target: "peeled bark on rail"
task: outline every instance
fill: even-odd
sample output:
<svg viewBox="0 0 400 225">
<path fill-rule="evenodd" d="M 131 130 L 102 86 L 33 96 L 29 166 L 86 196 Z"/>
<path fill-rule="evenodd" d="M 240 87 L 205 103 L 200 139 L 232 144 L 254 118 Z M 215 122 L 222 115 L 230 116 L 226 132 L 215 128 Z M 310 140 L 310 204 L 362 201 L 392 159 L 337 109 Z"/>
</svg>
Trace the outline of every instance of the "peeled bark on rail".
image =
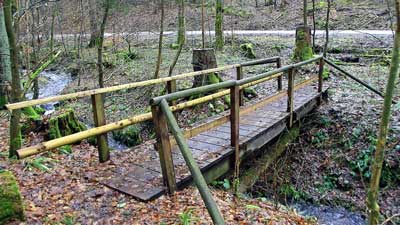
<svg viewBox="0 0 400 225">
<path fill-rule="evenodd" d="M 300 129 L 298 123 L 281 135 L 278 141 L 272 147 L 267 150 L 268 151 L 253 163 L 251 167 L 244 172 L 240 177 L 240 183 L 238 189 L 238 191 L 242 193 L 245 192 L 252 187 L 263 173 L 281 156 L 286 149 L 287 145 L 294 141 L 298 137 Z"/>
<path fill-rule="evenodd" d="M 389 75 L 387 83 L 385 96 L 383 109 L 379 131 L 378 135 L 378 139 L 373 161 L 372 168 L 372 173 L 370 184 L 370 188 L 368 191 L 367 203 L 369 211 L 369 225 L 375 225 L 379 224 L 380 208 L 378 202 L 379 186 L 383 165 L 385 154 L 385 148 L 387 139 L 389 124 L 391 116 L 392 102 L 396 85 L 396 81 L 399 73 L 400 53 L 400 0 L 396 0 L 395 3 L 396 7 L 396 11 L 397 23 L 393 50 L 392 54 L 392 58 Z"/>
<path fill-rule="evenodd" d="M 21 220 L 25 220 L 24 210 L 21 195 L 19 189 L 18 184 L 13 174 L 9 171 L 2 170 L 0 169 L 0 224 L 4 224 L 12 220 L 18 219 Z"/>
</svg>

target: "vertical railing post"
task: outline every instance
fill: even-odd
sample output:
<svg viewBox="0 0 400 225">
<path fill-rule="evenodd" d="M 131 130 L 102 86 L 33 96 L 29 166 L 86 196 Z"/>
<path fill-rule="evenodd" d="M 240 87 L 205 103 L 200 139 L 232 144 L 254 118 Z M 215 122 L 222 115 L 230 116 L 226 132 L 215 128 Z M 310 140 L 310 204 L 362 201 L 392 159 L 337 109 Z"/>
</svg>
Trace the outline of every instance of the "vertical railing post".
<svg viewBox="0 0 400 225">
<path fill-rule="evenodd" d="M 289 117 L 288 126 L 292 128 L 293 122 L 294 100 L 294 84 L 295 68 L 293 68 L 293 67 L 288 70 L 288 85 L 287 96 L 288 94 L 287 103 L 287 112 L 289 113 Z"/>
<path fill-rule="evenodd" d="M 325 63 L 324 58 L 321 58 L 319 62 L 319 66 L 318 79 L 318 93 L 321 93 L 323 89 L 323 81 L 324 65 Z M 318 99 L 318 104 L 320 105 L 322 101 L 322 96 L 320 95 Z"/>
<path fill-rule="evenodd" d="M 231 136 L 231 146 L 234 148 L 235 152 L 235 178 L 238 178 L 239 174 L 240 157 L 239 144 L 239 111 L 240 107 L 239 102 L 239 94 L 240 86 L 236 84 L 236 85 L 230 88 L 230 100 L 231 104 L 230 111 Z"/>
<path fill-rule="evenodd" d="M 101 126 L 106 125 L 105 113 L 104 108 L 104 98 L 102 94 L 96 94 L 91 96 L 93 113 L 94 125 L 97 127 Z M 110 156 L 108 144 L 107 134 L 101 134 L 96 137 L 97 139 L 98 153 L 99 157 L 99 161 L 102 163 L 108 161 L 110 158 Z"/>
<path fill-rule="evenodd" d="M 161 108 L 158 105 L 152 106 L 152 113 L 153 121 L 155 129 L 157 142 L 156 147 L 159 153 L 160 162 L 164 183 L 168 189 L 168 193 L 173 194 L 176 190 L 176 182 L 173 161 L 172 156 L 171 145 L 169 137 L 168 127 L 166 118 L 164 114 L 160 109 Z"/>
<path fill-rule="evenodd" d="M 237 68 L 236 66 L 236 75 L 237 75 L 236 79 L 239 80 L 243 79 L 243 70 L 242 66 L 238 66 Z M 239 105 L 242 106 L 244 105 L 244 90 L 239 90 Z"/>
<path fill-rule="evenodd" d="M 282 75 L 277 78 L 278 90 L 279 92 L 282 91 L 282 82 L 283 78 Z M 281 66 L 281 58 L 278 58 L 277 61 L 277 68 L 281 68 L 282 64 Z"/>
</svg>

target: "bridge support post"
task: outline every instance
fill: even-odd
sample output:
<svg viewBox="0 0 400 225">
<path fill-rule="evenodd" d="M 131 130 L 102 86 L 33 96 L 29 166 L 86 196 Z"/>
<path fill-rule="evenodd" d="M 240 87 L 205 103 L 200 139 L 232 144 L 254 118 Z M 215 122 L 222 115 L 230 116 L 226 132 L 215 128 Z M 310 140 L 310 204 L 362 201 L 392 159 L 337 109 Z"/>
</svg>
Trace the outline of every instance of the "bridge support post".
<svg viewBox="0 0 400 225">
<path fill-rule="evenodd" d="M 93 117 L 95 126 L 98 127 L 105 125 L 106 125 L 105 113 L 104 108 L 104 99 L 102 94 L 96 94 L 91 96 L 92 101 Z M 102 134 L 97 136 L 97 141 L 99 160 L 102 163 L 108 161 L 110 158 L 109 148 L 108 145 L 107 134 Z"/>
<path fill-rule="evenodd" d="M 325 63 L 324 58 L 321 58 L 319 62 L 319 66 L 318 79 L 318 93 L 322 94 L 321 93 L 323 89 L 323 79 L 324 65 Z M 318 104 L 319 106 L 322 102 L 322 95 L 320 95 L 318 99 Z"/>
<path fill-rule="evenodd" d="M 237 80 L 239 80 L 243 79 L 243 70 L 242 66 L 238 66 L 237 68 L 236 66 L 236 70 Z M 244 90 L 239 90 L 239 105 L 242 106 L 244 105 Z"/>
<path fill-rule="evenodd" d="M 156 147 L 159 153 L 160 164 L 162 172 L 164 183 L 168 189 L 168 194 L 173 194 L 176 190 L 176 182 L 173 162 L 172 155 L 171 146 L 168 129 L 167 120 L 164 114 L 158 105 L 154 105 L 156 106 L 152 106 L 152 113 L 153 121 L 155 129 L 157 142 Z"/>
<path fill-rule="evenodd" d="M 284 77 L 280 76 L 277 78 L 278 90 L 279 92 L 282 91 L 282 78 Z M 281 66 L 281 58 L 278 58 L 277 61 L 277 68 L 281 68 L 282 64 Z"/>
<path fill-rule="evenodd" d="M 293 126 L 294 119 L 293 117 L 294 105 L 294 84 L 295 68 L 290 68 L 288 71 L 288 88 L 287 93 L 288 97 L 287 102 L 287 111 L 289 114 L 288 128 Z"/>
<path fill-rule="evenodd" d="M 235 153 L 235 171 L 234 175 L 236 180 L 239 176 L 240 159 L 239 138 L 239 120 L 240 96 L 239 98 L 240 92 L 240 85 L 236 85 L 230 88 L 230 100 L 231 104 L 230 111 L 231 136 L 231 145 L 234 149 Z"/>
</svg>

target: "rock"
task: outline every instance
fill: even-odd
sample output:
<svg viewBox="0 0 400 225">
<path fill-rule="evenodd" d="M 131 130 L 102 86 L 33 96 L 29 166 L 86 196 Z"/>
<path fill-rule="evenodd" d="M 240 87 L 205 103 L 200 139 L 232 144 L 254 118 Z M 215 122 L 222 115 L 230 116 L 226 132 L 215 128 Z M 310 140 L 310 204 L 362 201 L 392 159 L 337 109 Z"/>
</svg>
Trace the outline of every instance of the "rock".
<svg viewBox="0 0 400 225">
<path fill-rule="evenodd" d="M 10 171 L 0 170 L 0 224 L 3 224 L 9 221 L 17 219 L 21 220 L 25 220 L 25 216 L 24 211 L 21 195 L 20 194 L 18 185 L 14 176 Z"/>
</svg>

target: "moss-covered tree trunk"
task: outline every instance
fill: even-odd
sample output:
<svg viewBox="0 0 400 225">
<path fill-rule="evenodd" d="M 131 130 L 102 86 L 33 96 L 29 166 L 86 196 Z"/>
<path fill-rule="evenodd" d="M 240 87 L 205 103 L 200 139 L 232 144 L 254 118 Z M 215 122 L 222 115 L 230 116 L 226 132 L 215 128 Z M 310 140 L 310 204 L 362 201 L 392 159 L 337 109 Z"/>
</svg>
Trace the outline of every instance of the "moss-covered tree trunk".
<svg viewBox="0 0 400 225">
<path fill-rule="evenodd" d="M 379 224 L 379 220 L 380 208 L 378 202 L 379 184 L 384 160 L 386 143 L 388 132 L 389 125 L 391 114 L 392 102 L 396 85 L 396 81 L 399 74 L 400 52 L 400 0 L 395 1 L 396 6 L 397 22 L 392 58 L 389 75 L 387 83 L 384 103 L 380 126 L 379 130 L 378 139 L 372 166 L 372 173 L 370 184 L 370 188 L 368 192 L 367 204 L 370 212 L 369 219 L 369 225 L 375 225 Z"/>
<path fill-rule="evenodd" d="M 185 9 L 184 11 L 185 5 L 185 1 L 183 0 L 178 0 L 178 39 L 177 37 L 178 50 L 174 58 L 174 59 L 169 68 L 169 72 L 168 75 L 171 76 L 172 76 L 173 72 L 181 53 L 186 40 L 185 29 L 186 31 L 185 24 Z"/>
<path fill-rule="evenodd" d="M 216 35 L 215 46 L 216 50 L 222 50 L 224 46 L 223 24 L 223 0 L 216 0 L 216 7 L 215 26 L 215 37 Z"/>
<path fill-rule="evenodd" d="M 2 109 L 8 102 L 8 96 L 12 78 L 11 73 L 10 52 L 7 33 L 4 21 L 4 17 L 3 6 L 2 1 L 0 1 L 0 109 Z"/>
<path fill-rule="evenodd" d="M 12 77 L 12 81 L 11 102 L 17 102 L 21 100 L 22 94 L 20 76 L 19 71 L 18 50 L 16 41 L 15 32 L 13 25 L 13 18 L 11 10 L 13 6 L 13 0 L 6 0 L 4 6 L 4 18 L 8 39 L 10 50 L 11 69 Z M 21 115 L 21 110 L 13 110 L 10 121 L 10 141 L 9 156 L 11 157 L 16 156 L 16 150 L 20 148 L 22 144 L 21 130 L 19 122 Z"/>
<path fill-rule="evenodd" d="M 23 204 L 18 185 L 16 179 L 10 171 L 0 170 L 0 224 L 4 224 L 9 221 L 17 219 L 21 220 L 25 220 Z"/>
</svg>

